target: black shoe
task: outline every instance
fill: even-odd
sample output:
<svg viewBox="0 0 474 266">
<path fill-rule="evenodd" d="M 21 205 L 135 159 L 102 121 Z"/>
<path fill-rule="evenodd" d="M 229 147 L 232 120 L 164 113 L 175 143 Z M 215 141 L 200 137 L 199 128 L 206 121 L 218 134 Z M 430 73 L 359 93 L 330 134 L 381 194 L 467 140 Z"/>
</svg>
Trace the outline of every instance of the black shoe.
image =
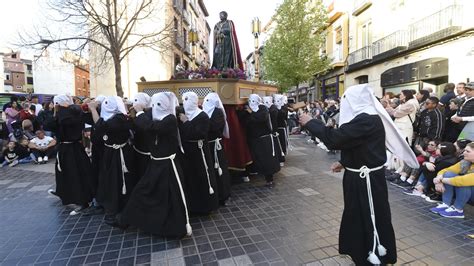
<svg viewBox="0 0 474 266">
<path fill-rule="evenodd" d="M 437 193 L 433 193 L 431 194 L 426 196 L 425 200 L 432 203 L 437 203 L 442 202 L 442 195 Z"/>
<path fill-rule="evenodd" d="M 105 220 L 105 223 L 113 227 L 118 228 L 122 230 L 126 230 L 129 226 L 130 225 L 127 225 L 120 223 L 119 219 L 116 219 L 112 220 Z"/>
<path fill-rule="evenodd" d="M 392 182 L 398 179 L 399 179 L 400 175 L 397 173 L 396 173 L 386 176 L 386 180 L 390 182 Z"/>
<path fill-rule="evenodd" d="M 267 182 L 266 185 L 268 188 L 273 188 L 274 187 L 274 183 L 271 181 L 269 182 Z"/>
<path fill-rule="evenodd" d="M 104 208 L 100 206 L 92 206 L 86 209 L 82 212 L 84 216 L 88 216 L 99 215 L 104 214 Z"/>
<path fill-rule="evenodd" d="M 404 189 L 412 189 L 414 187 L 413 184 L 414 183 L 410 183 L 406 181 L 402 181 L 404 182 L 401 182 L 398 186 Z"/>
<path fill-rule="evenodd" d="M 385 176 L 387 177 L 392 175 L 396 172 L 394 170 L 388 169 L 386 167 L 385 172 Z"/>
<path fill-rule="evenodd" d="M 399 185 L 403 182 L 405 181 L 403 181 L 399 178 L 397 179 L 396 179 L 393 181 L 389 183 L 395 186 L 399 187 Z"/>
</svg>

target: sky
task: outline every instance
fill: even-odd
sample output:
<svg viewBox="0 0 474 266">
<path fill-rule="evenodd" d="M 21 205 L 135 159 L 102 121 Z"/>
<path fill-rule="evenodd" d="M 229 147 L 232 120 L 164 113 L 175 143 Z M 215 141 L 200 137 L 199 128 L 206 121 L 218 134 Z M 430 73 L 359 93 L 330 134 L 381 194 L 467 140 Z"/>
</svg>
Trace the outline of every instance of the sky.
<svg viewBox="0 0 474 266">
<path fill-rule="evenodd" d="M 266 25 L 273 15 L 278 6 L 284 0 L 203 0 L 209 13 L 207 20 L 211 28 L 219 21 L 219 11 L 227 11 L 228 15 L 228 19 L 234 21 L 235 26 L 243 59 L 254 50 L 254 39 L 251 33 L 251 22 L 254 17 L 258 17 L 262 23 L 262 28 Z M 45 21 L 40 14 L 42 8 L 47 0 L 0 0 L 0 8 L 1 12 L 0 21 L 0 49 L 7 47 L 11 47 L 10 43 L 14 43 L 18 30 L 24 30 L 31 29 L 34 25 L 41 26 Z M 33 54 L 31 52 L 23 52 L 22 57 L 30 58 Z M 21 16 L 18 16 L 17 10 L 21 10 Z"/>
</svg>

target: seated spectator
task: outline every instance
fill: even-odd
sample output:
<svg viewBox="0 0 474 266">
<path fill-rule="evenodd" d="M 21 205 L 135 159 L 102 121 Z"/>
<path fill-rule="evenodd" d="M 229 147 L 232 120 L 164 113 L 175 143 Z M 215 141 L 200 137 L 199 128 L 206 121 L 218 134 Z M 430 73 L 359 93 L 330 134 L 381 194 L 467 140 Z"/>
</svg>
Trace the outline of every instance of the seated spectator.
<svg viewBox="0 0 474 266">
<path fill-rule="evenodd" d="M 56 141 L 52 137 L 46 136 L 45 135 L 44 131 L 40 130 L 39 130 L 37 131 L 36 132 L 36 137 L 32 139 L 28 145 L 36 159 L 36 162 L 40 164 L 43 163 L 47 163 L 50 157 L 54 154 L 55 150 Z"/>
<path fill-rule="evenodd" d="M 44 130 L 45 134 L 46 135 L 52 137 L 54 136 L 53 132 L 55 129 L 55 125 L 54 114 L 53 109 L 54 111 L 54 105 L 52 102 L 48 102 L 44 104 L 44 108 L 39 113 L 37 119 L 40 126 Z"/>
<path fill-rule="evenodd" d="M 470 142 L 466 147 L 464 151 L 464 159 L 452 166 L 439 171 L 437 177 L 433 180 L 437 191 L 442 193 L 442 203 L 436 207 L 430 209 L 431 212 L 440 214 L 441 216 L 449 218 L 464 218 L 464 206 L 469 202 L 474 202 L 474 143 Z"/>
<path fill-rule="evenodd" d="M 29 104 L 25 102 L 22 106 L 23 109 L 19 112 L 19 117 L 21 121 L 23 121 L 27 119 L 30 120 L 32 120 L 34 116 L 34 110 L 33 112 L 30 108 L 30 104 Z"/>
<path fill-rule="evenodd" d="M 14 141 L 9 141 L 7 145 L 7 149 L 4 150 L 3 155 L 4 160 L 0 167 L 3 167 L 7 165 L 11 167 L 13 167 L 17 165 L 18 164 L 28 163 L 32 161 L 32 159 L 27 152 L 25 155 L 24 149 Z"/>
<path fill-rule="evenodd" d="M 22 125 L 23 133 L 25 137 L 27 137 L 28 140 L 31 140 L 36 137 L 33 124 L 30 119 L 25 119 L 27 120 L 23 120 Z"/>
<path fill-rule="evenodd" d="M 456 149 L 456 155 L 458 159 L 458 161 L 462 160 L 464 158 L 463 153 L 466 146 L 473 141 L 466 139 L 460 139 L 455 142 L 454 141 L 454 145 Z"/>
<path fill-rule="evenodd" d="M 24 135 L 18 142 L 19 145 L 17 145 L 18 150 L 20 159 L 20 162 L 18 163 L 28 163 L 36 161 L 34 155 L 30 152 L 30 148 L 28 147 L 29 143 L 29 140 Z"/>
<path fill-rule="evenodd" d="M 437 156 L 434 162 L 425 161 L 421 165 L 420 171 L 420 175 L 417 183 L 414 189 L 412 191 L 411 189 L 404 191 L 405 194 L 419 196 L 430 202 L 437 202 L 434 200 L 439 200 L 438 195 L 434 195 L 434 190 L 433 179 L 435 178 L 439 171 L 456 163 L 457 161 L 456 150 L 455 146 L 451 143 L 447 142 L 443 142 L 437 146 L 436 152 Z"/>
</svg>

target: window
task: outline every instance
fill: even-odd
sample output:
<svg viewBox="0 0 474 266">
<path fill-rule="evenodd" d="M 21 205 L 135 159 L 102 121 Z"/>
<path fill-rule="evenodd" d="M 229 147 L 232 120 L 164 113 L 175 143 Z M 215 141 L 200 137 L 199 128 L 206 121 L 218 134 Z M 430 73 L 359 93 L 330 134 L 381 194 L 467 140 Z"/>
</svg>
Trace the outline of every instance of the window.
<svg viewBox="0 0 474 266">
<path fill-rule="evenodd" d="M 368 83 L 368 75 L 362 75 L 355 78 L 355 79 L 358 83 L 359 84 L 363 84 Z"/>
<path fill-rule="evenodd" d="M 338 26 L 340 27 L 336 28 L 335 33 L 335 40 L 336 44 L 338 44 L 342 43 L 342 27 Z"/>
<path fill-rule="evenodd" d="M 369 46 L 372 42 L 372 34 L 371 21 L 368 21 L 361 25 L 361 47 Z"/>
<path fill-rule="evenodd" d="M 16 54 L 12 54 L 11 58 L 17 58 L 17 55 Z"/>
<path fill-rule="evenodd" d="M 32 85 L 33 85 L 33 77 L 27 77 L 27 84 Z"/>
<path fill-rule="evenodd" d="M 27 70 L 30 70 L 31 72 L 32 68 L 32 65 L 27 64 L 26 67 L 27 65 Z"/>
<path fill-rule="evenodd" d="M 5 78 L 6 80 L 10 80 L 10 74 L 5 74 Z"/>
</svg>

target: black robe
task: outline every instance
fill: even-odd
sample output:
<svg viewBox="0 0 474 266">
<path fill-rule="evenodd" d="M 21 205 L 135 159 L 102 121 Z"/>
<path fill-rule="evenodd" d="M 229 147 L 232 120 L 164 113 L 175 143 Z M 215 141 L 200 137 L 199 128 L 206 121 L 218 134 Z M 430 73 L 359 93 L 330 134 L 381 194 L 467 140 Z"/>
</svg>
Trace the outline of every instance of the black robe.
<svg viewBox="0 0 474 266">
<path fill-rule="evenodd" d="M 270 118 L 268 109 L 264 105 L 260 105 L 258 111 L 248 114 L 246 120 L 246 125 L 249 145 L 255 169 L 258 173 L 266 177 L 267 181 L 273 181 L 271 180 L 267 179 L 280 170 L 280 166 L 279 157 L 277 156 L 277 152 L 272 144 L 272 138 L 273 136 L 270 127 Z M 274 150 L 276 154 L 273 154 Z"/>
<path fill-rule="evenodd" d="M 275 151 L 278 157 L 280 162 L 285 162 L 285 155 L 283 150 L 283 146 L 287 147 L 286 146 L 286 143 L 280 141 L 280 134 L 278 131 L 278 119 L 279 111 L 275 105 L 272 105 L 269 109 L 270 116 L 272 127 L 272 132 L 274 135 L 273 140 L 274 138 Z"/>
<path fill-rule="evenodd" d="M 96 126 L 90 113 L 88 113 L 86 117 L 86 123 L 91 125 L 91 133 L 90 137 L 92 145 L 91 152 L 91 168 L 93 179 L 93 185 L 94 197 L 96 196 L 98 184 L 100 168 L 102 161 L 104 149 L 104 143 L 103 136 L 101 136 L 95 131 Z M 97 111 L 100 113 L 100 110 Z"/>
<path fill-rule="evenodd" d="M 68 107 L 60 107 L 55 117 L 55 123 L 57 143 L 57 159 L 55 164 L 56 192 L 64 205 L 71 204 L 86 205 L 92 200 L 93 194 L 93 179 L 91 169 L 91 163 L 82 144 L 82 132 L 84 128 L 84 117 L 81 109 L 77 106 L 72 106 Z"/>
<path fill-rule="evenodd" d="M 340 163 L 347 168 L 358 169 L 364 165 L 370 168 L 374 168 L 385 164 L 386 160 L 385 137 L 385 132 L 383 124 L 379 116 L 362 113 L 338 129 L 327 127 L 319 120 L 313 119 L 307 123 L 306 128 L 317 137 L 331 150 L 341 150 L 341 158 Z M 370 264 L 367 260 L 368 252 L 372 250 L 373 242 L 373 228 L 371 220 L 366 181 L 365 179 L 360 178 L 359 173 L 345 170 L 343 180 L 344 207 L 339 236 L 339 254 L 349 254 L 357 265 Z M 388 197 L 387 187 L 384 174 L 384 168 L 370 173 L 370 177 L 377 231 L 382 245 L 387 249 L 387 254 L 383 256 L 378 256 L 383 264 L 392 264 L 396 262 L 396 242 L 393 227 L 391 221 L 391 215 Z"/>
<path fill-rule="evenodd" d="M 184 182 L 185 190 L 189 211 L 193 213 L 197 213 L 201 214 L 208 213 L 218 208 L 218 188 L 214 172 L 207 138 L 210 122 L 209 118 L 205 112 L 202 112 L 191 120 L 184 123 L 179 123 L 179 127 L 184 153 L 180 157 L 181 164 L 184 172 Z M 201 151 L 198 147 L 198 140 L 203 140 L 203 149 L 208 170 L 206 170 Z M 210 194 L 208 179 L 209 174 L 209 181 L 214 193 Z"/>
<path fill-rule="evenodd" d="M 279 137 L 283 152 L 285 155 L 287 154 L 288 140 L 287 124 L 288 114 L 288 110 L 286 106 L 282 106 L 280 110 L 278 110 L 278 113 L 277 120 Z"/>
<path fill-rule="evenodd" d="M 215 174 L 217 180 L 219 201 L 222 203 L 226 201 L 229 197 L 231 192 L 231 180 L 228 168 L 228 163 L 225 154 L 222 140 L 219 141 L 221 149 L 216 149 L 216 142 L 218 138 L 223 139 L 223 131 L 226 122 L 224 114 L 222 110 L 218 108 L 215 108 L 210 119 L 210 124 L 208 136 L 209 143 L 209 147 L 211 154 L 211 164 Z M 218 162 L 218 166 L 216 169 L 216 155 Z M 221 170 L 221 174 L 219 174 L 219 167 Z"/>
<path fill-rule="evenodd" d="M 121 223 L 126 224 L 134 225 L 144 231 L 162 236 L 179 237 L 186 235 L 186 214 L 183 199 L 177 178 L 183 176 L 182 171 L 177 159 L 174 159 L 179 176 L 176 177 L 171 160 L 170 159 L 158 160 L 151 159 L 141 178 L 135 187 L 126 206 L 123 211 L 120 217 Z M 153 158 L 161 158 L 170 156 L 177 153 L 179 148 L 178 141 L 178 130 L 176 117 L 170 114 L 160 121 L 153 120 L 145 114 L 137 116 L 134 122 L 136 127 L 150 135 L 147 144 Z"/>
<path fill-rule="evenodd" d="M 150 144 L 152 143 L 150 133 L 148 130 L 144 130 L 142 127 L 137 124 L 136 119 L 134 119 L 134 125 L 133 129 L 134 133 L 133 143 L 134 147 L 134 160 L 136 172 L 136 176 L 139 180 L 142 177 L 147 167 L 150 160 L 150 155 L 149 157 L 150 149 Z M 147 116 L 150 122 L 152 117 L 151 109 L 147 109 L 143 115 Z"/>
<path fill-rule="evenodd" d="M 101 118 L 95 123 L 96 133 L 104 139 L 104 149 L 102 161 L 100 165 L 98 189 L 96 198 L 100 205 L 104 207 L 107 214 L 117 214 L 124 206 L 133 188 L 138 181 L 134 173 L 134 162 L 133 149 L 128 143 L 132 126 L 131 120 L 126 116 L 122 114 L 117 114 L 105 121 Z M 124 174 L 126 193 L 123 195 L 123 181 L 121 157 L 121 150 L 122 150 L 126 167 L 128 172 Z M 115 149 L 106 145 L 116 145 L 125 144 L 122 149 Z"/>
</svg>

